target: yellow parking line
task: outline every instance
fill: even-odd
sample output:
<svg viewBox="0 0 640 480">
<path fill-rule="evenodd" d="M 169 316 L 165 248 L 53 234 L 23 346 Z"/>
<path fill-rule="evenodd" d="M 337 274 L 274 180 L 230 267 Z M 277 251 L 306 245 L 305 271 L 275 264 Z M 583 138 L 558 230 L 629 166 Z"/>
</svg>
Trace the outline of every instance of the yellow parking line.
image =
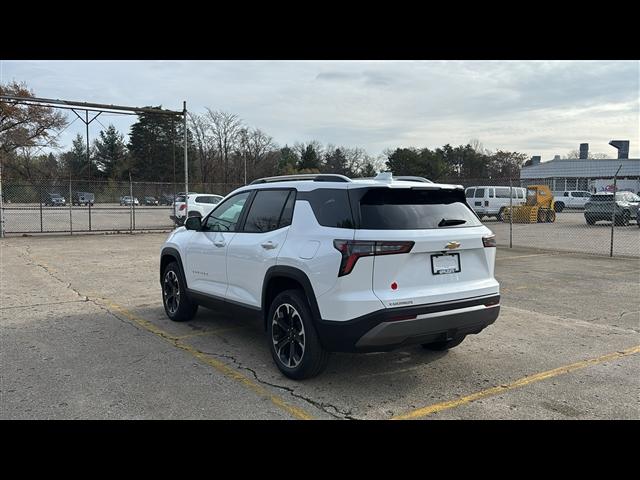
<svg viewBox="0 0 640 480">
<path fill-rule="evenodd" d="M 393 420 L 413 419 L 423 417 L 445 410 L 467 404 L 480 399 L 500 394 L 513 389 L 580 369 L 630 355 L 640 353 L 640 345 L 625 350 L 611 353 L 598 357 L 578 362 L 551 370 L 524 377 L 509 384 L 497 386 L 449 401 L 442 402 L 414 410 L 407 413 L 392 417 Z"/>
<path fill-rule="evenodd" d="M 189 353 L 202 362 L 214 368 L 228 378 L 235 380 L 251 390 L 259 396 L 267 398 L 275 405 L 279 408 L 297 419 L 308 420 L 314 418 L 311 414 L 301 408 L 291 405 L 281 398 L 271 393 L 263 387 L 238 371 L 219 360 L 205 353 L 201 352 L 184 342 L 182 342 L 180 337 L 174 336 L 158 327 L 151 322 L 140 317 L 134 314 L 125 308 L 106 299 L 95 299 L 105 307 L 116 312 L 148 331 L 168 341 L 175 346 Z"/>
</svg>

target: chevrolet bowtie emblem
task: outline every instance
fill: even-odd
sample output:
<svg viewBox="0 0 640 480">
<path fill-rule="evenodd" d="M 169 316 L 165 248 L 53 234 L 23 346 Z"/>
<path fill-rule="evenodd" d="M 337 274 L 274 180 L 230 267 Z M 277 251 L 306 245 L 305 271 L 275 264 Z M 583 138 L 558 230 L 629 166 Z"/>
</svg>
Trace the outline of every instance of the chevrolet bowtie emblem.
<svg viewBox="0 0 640 480">
<path fill-rule="evenodd" d="M 446 246 L 447 249 L 451 250 L 459 248 L 461 245 L 459 242 L 455 241 L 450 241 Z"/>
</svg>

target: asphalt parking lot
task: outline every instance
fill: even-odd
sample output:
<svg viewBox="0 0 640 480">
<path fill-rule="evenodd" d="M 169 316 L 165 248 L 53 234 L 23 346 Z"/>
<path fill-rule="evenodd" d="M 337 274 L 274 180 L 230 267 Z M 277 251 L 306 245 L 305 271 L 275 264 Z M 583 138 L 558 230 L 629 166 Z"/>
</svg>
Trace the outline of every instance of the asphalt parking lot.
<svg viewBox="0 0 640 480">
<path fill-rule="evenodd" d="M 192 322 L 182 325 L 167 320 L 162 307 L 158 273 L 159 249 L 167 234 L 146 233 L 131 235 L 91 235 L 13 238 L 0 240 L 1 419 L 143 418 L 339 419 L 640 419 L 640 259 L 601 257 L 518 248 L 499 248 L 495 275 L 501 283 L 502 311 L 496 323 L 447 353 L 427 351 L 418 346 L 387 353 L 363 354 L 334 354 L 324 375 L 299 383 L 283 377 L 272 362 L 260 324 L 240 318 L 226 318 L 203 308 Z"/>
</svg>

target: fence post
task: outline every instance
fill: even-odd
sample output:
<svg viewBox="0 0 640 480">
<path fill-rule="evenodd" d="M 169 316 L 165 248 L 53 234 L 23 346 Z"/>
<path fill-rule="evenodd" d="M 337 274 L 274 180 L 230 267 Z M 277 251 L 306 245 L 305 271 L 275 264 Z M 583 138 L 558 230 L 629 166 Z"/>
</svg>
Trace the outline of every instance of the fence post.
<svg viewBox="0 0 640 480">
<path fill-rule="evenodd" d="M 132 185 L 131 174 L 130 172 L 129 174 L 130 198 L 130 233 L 132 233 L 133 227 L 133 210 L 132 210 L 134 202 Z"/>
<path fill-rule="evenodd" d="M 72 181 L 70 176 L 69 181 L 69 199 L 68 197 L 69 205 L 69 209 L 70 229 L 70 235 L 74 234 L 73 233 L 72 216 Z"/>
<path fill-rule="evenodd" d="M 510 206 L 509 225 L 510 223 L 509 230 L 509 236 L 510 240 L 509 244 L 509 248 L 512 248 L 512 238 L 513 228 L 512 230 L 513 224 L 513 195 L 512 184 L 512 180 L 511 177 L 509 181 L 510 189 Z"/>
<path fill-rule="evenodd" d="M 43 215 L 42 198 L 42 194 L 40 191 L 38 194 L 40 197 L 39 205 L 40 217 L 40 228 L 41 234 L 43 231 Z"/>
<path fill-rule="evenodd" d="M 610 257 L 613 257 L 614 239 L 615 215 L 617 206 L 616 201 L 617 180 L 617 176 L 622 166 L 620 165 L 614 176 L 613 191 L 612 214 L 611 229 L 610 252 Z"/>
<path fill-rule="evenodd" d="M 4 225 L 4 203 L 3 199 L 2 180 L 2 160 L 0 157 L 0 238 L 4 238 L 5 234 Z"/>
<path fill-rule="evenodd" d="M 92 229 L 91 218 L 91 205 L 92 203 L 90 198 L 89 198 L 88 202 L 88 206 L 89 224 L 89 231 L 93 230 Z M 95 200 L 95 192 L 94 195 L 93 193 Z M 94 189 L 95 191 L 95 188 Z"/>
</svg>

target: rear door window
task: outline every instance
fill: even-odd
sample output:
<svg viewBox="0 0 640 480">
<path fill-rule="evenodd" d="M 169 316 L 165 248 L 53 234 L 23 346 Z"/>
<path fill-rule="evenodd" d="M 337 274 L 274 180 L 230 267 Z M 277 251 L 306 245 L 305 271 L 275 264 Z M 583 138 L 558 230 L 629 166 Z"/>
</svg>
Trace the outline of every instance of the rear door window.
<svg viewBox="0 0 640 480">
<path fill-rule="evenodd" d="M 485 194 L 485 189 L 483 188 L 477 188 L 475 194 L 475 198 L 484 198 Z"/>
<path fill-rule="evenodd" d="M 272 231 L 280 228 L 280 221 L 290 194 L 292 190 L 259 190 L 254 199 L 248 212 L 243 231 L 251 233 L 262 233 Z"/>
<path fill-rule="evenodd" d="M 474 212 L 467 205 L 464 194 L 461 190 L 437 190 L 372 188 L 365 193 L 360 200 L 360 211 L 361 223 L 360 228 L 378 230 L 395 230 L 445 228 L 477 226 L 481 224 Z"/>
</svg>

